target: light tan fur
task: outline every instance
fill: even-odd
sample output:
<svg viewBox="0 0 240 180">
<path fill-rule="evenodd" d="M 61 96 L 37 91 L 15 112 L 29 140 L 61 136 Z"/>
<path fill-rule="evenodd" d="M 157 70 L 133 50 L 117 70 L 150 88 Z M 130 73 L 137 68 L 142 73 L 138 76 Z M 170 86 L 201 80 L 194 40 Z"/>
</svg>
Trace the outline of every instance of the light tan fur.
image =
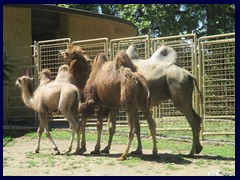
<svg viewBox="0 0 240 180">
<path fill-rule="evenodd" d="M 45 131 L 46 135 L 52 143 L 57 154 L 61 154 L 57 147 L 50 134 L 48 122 L 48 114 L 54 111 L 60 111 L 66 118 L 71 124 L 72 128 L 72 136 L 70 141 L 69 146 L 67 151 L 71 150 L 75 132 L 79 130 L 79 120 L 78 113 L 77 108 L 78 110 L 79 96 L 78 89 L 73 85 L 66 83 L 52 81 L 46 83 L 46 79 L 49 79 L 49 71 L 45 70 L 41 73 L 40 84 L 41 84 L 33 93 L 33 78 L 26 76 L 19 77 L 16 81 L 16 85 L 20 88 L 22 99 L 25 105 L 30 108 L 39 113 L 40 120 L 39 124 L 38 133 L 38 144 L 35 150 L 36 153 L 39 153 L 40 147 L 40 142 L 43 131 Z M 78 139 L 77 147 L 76 152 L 80 147 L 80 139 Z"/>
</svg>

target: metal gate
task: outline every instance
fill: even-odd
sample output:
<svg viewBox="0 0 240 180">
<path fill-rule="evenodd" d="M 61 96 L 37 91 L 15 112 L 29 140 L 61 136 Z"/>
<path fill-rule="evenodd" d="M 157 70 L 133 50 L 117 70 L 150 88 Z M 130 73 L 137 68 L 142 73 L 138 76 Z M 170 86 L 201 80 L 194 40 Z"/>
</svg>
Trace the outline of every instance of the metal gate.
<svg viewBox="0 0 240 180">
<path fill-rule="evenodd" d="M 162 44 L 170 46 L 177 52 L 180 66 L 188 70 L 197 78 L 199 86 L 203 93 L 204 97 L 203 107 L 200 105 L 196 89 L 193 95 L 193 104 L 194 108 L 203 119 L 203 136 L 217 134 L 231 135 L 235 133 L 235 58 L 235 33 L 223 35 L 204 37 L 197 39 L 195 34 L 157 38 L 150 39 L 148 36 L 143 36 L 114 39 L 110 41 L 106 38 L 94 39 L 78 41 L 73 41 L 71 44 L 80 46 L 87 54 L 92 61 L 98 53 L 103 52 L 112 60 L 115 54 L 120 50 L 126 50 L 129 45 L 134 45 L 137 49 L 139 54 L 142 59 L 148 59 L 158 48 Z M 53 73 L 53 77 L 56 76 L 59 66 L 64 63 L 58 56 L 59 50 L 64 50 L 71 42 L 70 38 L 46 41 L 41 41 L 36 44 L 35 62 L 36 68 L 38 73 L 44 68 L 49 68 Z M 152 109 L 153 116 L 159 123 L 158 129 L 163 131 L 168 130 L 180 131 L 185 130 L 191 130 L 184 115 L 178 111 L 170 100 Z M 126 116 L 125 112 L 121 110 L 118 116 L 118 124 L 126 123 Z M 145 119 L 140 112 L 140 121 Z M 219 121 L 221 123 L 222 131 L 219 127 Z M 92 120 L 95 124 L 95 115 Z"/>
<path fill-rule="evenodd" d="M 235 134 L 235 33 L 229 34 L 211 36 L 199 38 L 199 45 L 201 65 L 201 70 L 200 79 L 203 89 L 203 109 L 204 125 L 203 136 L 210 135 Z"/>
</svg>

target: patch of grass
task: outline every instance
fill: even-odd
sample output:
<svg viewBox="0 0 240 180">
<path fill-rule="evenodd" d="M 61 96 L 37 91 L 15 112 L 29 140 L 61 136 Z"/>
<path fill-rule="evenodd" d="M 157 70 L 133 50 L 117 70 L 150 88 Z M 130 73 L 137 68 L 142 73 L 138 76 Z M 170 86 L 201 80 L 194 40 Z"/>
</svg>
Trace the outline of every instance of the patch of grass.
<svg viewBox="0 0 240 180">
<path fill-rule="evenodd" d="M 116 162 L 109 162 L 106 164 L 112 166 L 116 165 Z"/>
<path fill-rule="evenodd" d="M 201 153 L 201 154 L 206 155 L 216 155 L 224 157 L 228 157 L 235 158 L 235 146 L 226 144 L 222 145 L 204 145 L 204 147 Z"/>
<path fill-rule="evenodd" d="M 26 162 L 28 163 L 27 167 L 29 168 L 38 167 L 38 163 L 37 162 L 33 160 L 30 160 Z"/>
<path fill-rule="evenodd" d="M 163 168 L 164 166 L 164 169 L 169 170 L 180 170 L 180 168 L 178 167 L 176 167 L 176 165 L 172 163 L 167 163 L 169 164 L 164 164 Z"/>
<path fill-rule="evenodd" d="M 195 164 L 201 167 L 204 166 L 205 166 L 206 161 L 202 159 L 199 160 L 194 163 Z"/>
<path fill-rule="evenodd" d="M 159 151 L 166 150 L 170 151 L 174 153 L 181 153 L 186 154 L 190 152 L 192 144 L 191 142 L 188 142 L 173 140 L 161 138 L 162 139 L 158 139 L 158 143 L 157 144 Z M 203 150 L 200 154 L 207 155 L 212 155 L 226 157 L 230 157 L 235 158 L 235 146 L 226 144 L 225 145 L 205 144 L 203 146 Z M 52 137 L 55 139 L 60 139 L 69 140 L 71 135 L 70 131 L 56 130 L 55 129 L 51 131 Z M 113 138 L 113 143 L 116 144 L 126 144 L 127 142 L 127 130 L 126 133 L 121 133 L 121 135 L 116 134 Z M 152 149 L 152 139 L 150 135 L 149 137 L 145 137 L 141 138 L 142 142 L 143 149 Z M 95 132 L 91 132 L 87 130 L 86 133 L 86 141 L 89 142 L 96 142 L 97 140 L 97 133 Z M 102 142 L 107 142 L 108 138 L 108 134 L 102 134 Z M 137 140 L 136 136 L 135 136 L 133 141 L 131 147 L 134 148 L 137 146 Z M 33 133 L 28 133 L 27 136 L 31 137 L 35 137 L 37 140 L 37 133 L 35 132 Z M 124 130 L 120 128 L 119 128 L 122 132 Z M 76 135 L 75 138 L 76 140 Z"/>
<path fill-rule="evenodd" d="M 8 146 L 9 147 L 10 146 L 14 146 L 16 142 L 14 138 L 7 136 L 8 137 L 4 137 L 3 140 L 3 147 Z"/>
<path fill-rule="evenodd" d="M 86 171 L 84 172 L 91 172 L 91 170 L 92 169 L 88 168 L 83 169 Z"/>
<path fill-rule="evenodd" d="M 9 166 L 8 163 L 8 161 L 12 161 L 15 160 L 11 157 L 3 157 L 3 166 L 5 167 Z"/>
<path fill-rule="evenodd" d="M 231 172 L 236 171 L 232 168 L 227 167 L 223 167 L 221 170 L 221 171 L 226 172 Z"/>
<path fill-rule="evenodd" d="M 125 165 L 129 167 L 134 167 L 140 163 L 141 162 L 143 161 L 139 158 L 141 157 L 128 157 L 127 160 L 119 162 L 121 163 L 119 164 Z"/>
</svg>

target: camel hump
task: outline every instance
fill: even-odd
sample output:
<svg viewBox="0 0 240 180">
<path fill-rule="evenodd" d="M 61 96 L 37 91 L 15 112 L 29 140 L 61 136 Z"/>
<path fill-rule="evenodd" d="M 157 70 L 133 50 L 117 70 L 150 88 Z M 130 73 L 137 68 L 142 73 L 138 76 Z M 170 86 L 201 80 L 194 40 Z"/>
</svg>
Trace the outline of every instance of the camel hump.
<svg viewBox="0 0 240 180">
<path fill-rule="evenodd" d="M 136 46 L 130 45 L 126 51 L 126 52 L 130 58 L 131 59 L 140 59 L 140 57 L 138 53 L 137 54 L 137 49 L 134 47 Z"/>
<path fill-rule="evenodd" d="M 40 85 L 43 85 L 48 83 L 52 80 L 50 79 L 51 77 L 51 71 L 48 69 L 43 69 L 40 73 L 39 79 L 40 81 Z"/>
<path fill-rule="evenodd" d="M 176 51 L 172 48 L 168 46 L 164 45 L 162 45 L 151 57 L 150 59 L 152 60 L 161 61 L 169 62 L 170 63 L 175 64 L 179 65 L 178 58 Z"/>
<path fill-rule="evenodd" d="M 63 65 L 61 65 L 58 70 L 58 73 L 62 71 L 69 71 L 69 66 L 65 64 Z"/>
<path fill-rule="evenodd" d="M 128 55 L 125 51 L 119 51 L 116 55 L 114 60 L 112 61 L 116 64 L 115 65 L 116 70 L 120 69 L 120 67 L 125 67 L 130 68 L 132 72 L 136 72 L 137 70 L 133 63 Z"/>
<path fill-rule="evenodd" d="M 97 55 L 94 60 L 92 65 L 92 69 L 94 70 L 98 69 L 104 64 L 108 61 L 107 58 L 107 57 L 104 53 L 101 53 L 97 54 Z"/>
<path fill-rule="evenodd" d="M 40 79 L 44 77 L 49 78 L 50 78 L 51 74 L 51 71 L 48 69 L 43 69 L 40 73 Z"/>
</svg>

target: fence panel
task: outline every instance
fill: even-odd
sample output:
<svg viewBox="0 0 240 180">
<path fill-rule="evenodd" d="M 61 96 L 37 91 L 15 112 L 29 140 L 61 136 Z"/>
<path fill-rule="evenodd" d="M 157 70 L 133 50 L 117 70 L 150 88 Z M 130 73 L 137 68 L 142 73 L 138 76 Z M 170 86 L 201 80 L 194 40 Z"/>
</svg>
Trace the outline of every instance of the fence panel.
<svg viewBox="0 0 240 180">
<path fill-rule="evenodd" d="M 190 34 L 188 35 L 176 36 L 172 36 L 160 38 L 157 38 L 151 39 L 151 52 L 152 54 L 163 44 L 171 47 L 177 52 L 178 56 L 179 66 L 186 69 L 190 72 L 196 77 L 197 77 L 197 64 L 196 39 L 196 35 L 194 34 Z M 156 117 L 156 118 L 160 125 L 159 129 L 162 130 L 190 130 L 190 127 L 183 113 L 182 113 L 176 109 L 172 102 L 172 100 L 168 100 L 168 101 L 161 103 L 159 106 L 155 107 Z M 197 100 L 197 92 L 195 89 L 193 97 L 193 105 L 196 111 L 198 112 Z"/>
<path fill-rule="evenodd" d="M 222 134 L 234 134 L 235 130 L 235 34 L 234 33 L 230 34 L 220 35 L 213 36 L 203 37 L 199 39 L 199 48 L 201 52 L 200 56 L 201 60 L 202 70 L 200 75 L 203 86 L 203 96 L 204 104 L 203 108 L 204 124 L 204 130 L 203 135 Z"/>
<path fill-rule="evenodd" d="M 81 47 L 82 50 L 86 51 L 87 56 L 93 61 L 95 57 L 98 53 L 105 53 L 108 57 L 108 38 L 101 38 L 99 39 L 93 39 L 77 41 L 73 41 L 72 44 L 72 45 L 76 45 Z"/>
<path fill-rule="evenodd" d="M 51 75 L 54 79 L 56 77 L 58 70 L 58 69 L 61 65 L 65 63 L 61 58 L 59 55 L 59 51 L 64 50 L 68 47 L 70 43 L 70 39 L 68 38 L 64 38 L 66 39 L 60 39 L 43 41 L 39 41 L 37 44 L 38 58 L 37 62 L 38 72 L 40 72 L 44 69 L 46 68 L 50 69 L 52 73 Z"/>
</svg>

